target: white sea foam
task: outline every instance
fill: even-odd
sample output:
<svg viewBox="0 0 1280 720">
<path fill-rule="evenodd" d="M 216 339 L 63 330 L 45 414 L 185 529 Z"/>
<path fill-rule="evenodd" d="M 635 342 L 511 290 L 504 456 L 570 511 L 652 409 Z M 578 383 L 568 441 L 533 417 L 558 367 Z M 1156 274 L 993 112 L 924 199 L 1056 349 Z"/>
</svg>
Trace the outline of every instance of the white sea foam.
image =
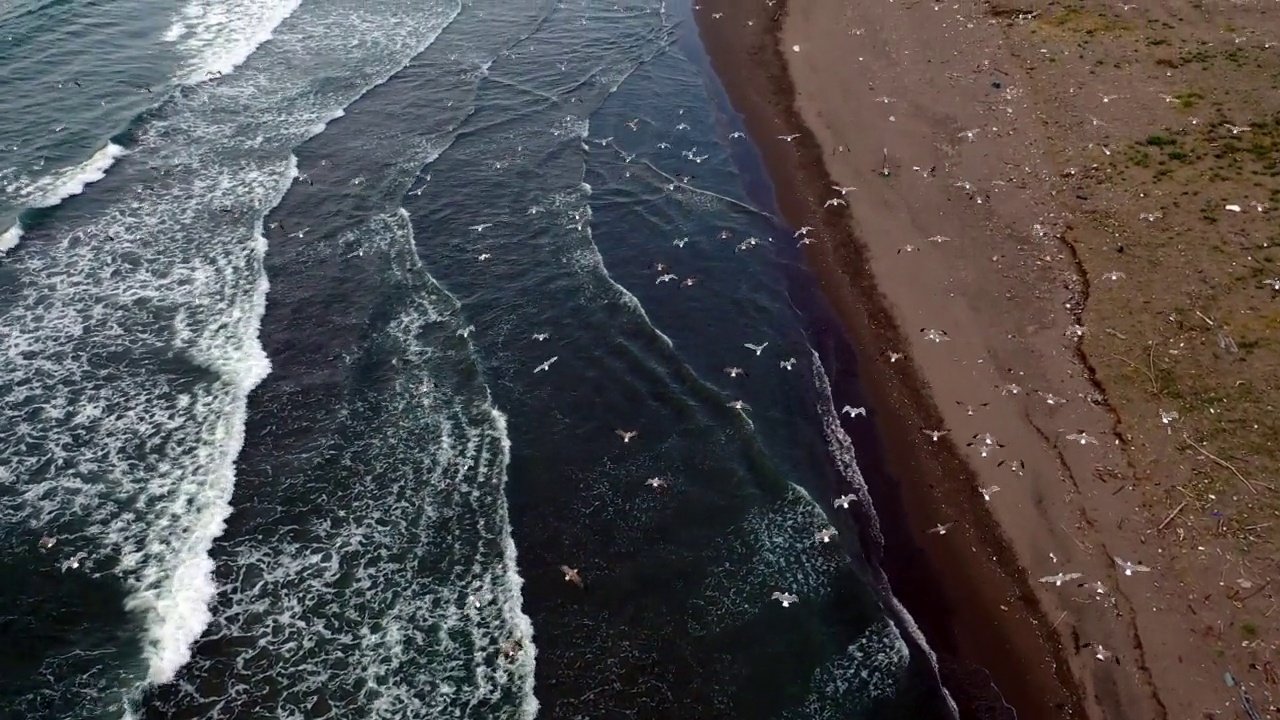
<svg viewBox="0 0 1280 720">
<path fill-rule="evenodd" d="M 23 235 L 23 230 L 20 223 L 16 223 L 0 234 L 0 256 L 2 256 L 10 250 L 18 245 Z"/>
<path fill-rule="evenodd" d="M 810 694 L 801 706 L 787 715 L 795 720 L 822 720 L 844 718 L 865 713 L 878 701 L 892 698 L 898 689 L 909 661 L 909 649 L 893 623 L 885 619 L 874 624 L 846 648 L 844 652 L 817 670 L 812 678 Z"/>
<path fill-rule="evenodd" d="M 0 485 L 10 492 L 0 504 L 4 523 L 59 534 L 58 552 L 88 551 L 92 557 L 83 571 L 115 576 L 129 589 L 128 606 L 143 628 L 148 683 L 162 683 L 174 677 L 206 623 L 214 590 L 209 550 L 230 511 L 234 462 L 243 440 L 246 396 L 269 368 L 256 337 L 267 288 L 261 218 L 281 197 L 297 171 L 290 151 L 369 88 L 381 83 L 430 43 L 458 12 L 458 3 L 432 10 L 410 2 L 388 2 L 339 14 L 322 8 L 296 25 L 277 27 L 274 47 L 234 76 L 174 101 L 150 121 L 135 150 L 140 165 L 164 170 L 165 183 L 145 181 L 90 223 L 71 228 L 54 226 L 39 251 L 14 254 L 7 267 L 16 275 L 0 320 L 0 352 L 11 371 L 0 405 L 0 440 L 7 452 L 0 466 Z M 329 62 L 326 90 L 313 92 L 314 74 L 297 72 L 298 67 L 317 68 Z M 210 212 L 210 200 L 242 211 L 225 219 Z M 225 47 L 208 44 L 208 57 L 231 58 Z M 10 248 L 22 232 L 15 226 L 2 236 Z M 254 217 L 256 232 L 234 217 Z M 92 173 L 76 174 L 80 189 Z"/>
<path fill-rule="evenodd" d="M 201 82 L 213 74 L 229 73 L 248 59 L 258 47 L 271 38 L 275 29 L 299 7 L 301 0 L 191 0 L 181 10 L 163 37 L 166 42 L 179 42 L 179 51 L 189 58 L 178 81 L 185 83 Z"/>
<path fill-rule="evenodd" d="M 37 208 L 52 207 L 71 197 L 79 194 L 89 185 L 102 179 L 119 158 L 127 154 L 125 147 L 109 142 L 84 162 L 31 182 L 20 190 L 18 204 L 28 207 Z"/>
<path fill-rule="evenodd" d="M 868 530 L 879 546 L 883 547 L 883 537 L 876 512 L 864 478 L 857 464 L 855 451 L 852 441 L 843 429 L 831 393 L 830 384 L 818 354 L 811 349 L 814 381 L 818 391 L 819 413 L 823 421 L 823 428 L 831 454 L 838 468 L 850 484 L 864 511 L 863 516 L 858 519 L 869 524 Z"/>
</svg>

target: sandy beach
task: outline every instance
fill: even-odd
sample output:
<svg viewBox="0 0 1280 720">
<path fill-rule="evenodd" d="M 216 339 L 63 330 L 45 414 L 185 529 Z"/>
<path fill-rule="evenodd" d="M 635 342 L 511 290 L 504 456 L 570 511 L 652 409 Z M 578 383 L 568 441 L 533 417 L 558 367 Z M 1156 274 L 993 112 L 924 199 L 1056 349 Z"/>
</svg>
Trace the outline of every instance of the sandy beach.
<svg viewBox="0 0 1280 720">
<path fill-rule="evenodd" d="M 937 651 L 944 681 L 966 716 L 994 716 L 983 675 L 1020 718 L 1166 718 L 1276 716 L 1274 657 L 1274 489 L 1264 481 L 1274 449 L 1238 446 L 1242 422 L 1262 431 L 1275 394 L 1275 334 L 1238 349 L 1244 326 L 1267 337 L 1254 317 L 1271 297 L 1262 277 L 1277 268 L 1265 242 L 1244 254 L 1260 268 L 1214 305 L 1180 302 L 1186 284 L 1216 269 L 1229 278 L 1240 261 L 1178 242 L 1179 237 L 1268 234 L 1266 212 L 1277 191 L 1271 144 L 1239 151 L 1263 163 L 1252 181 L 1255 214 L 1240 213 L 1248 182 L 1218 173 L 1238 194 L 1180 205 L 1178 200 L 1219 179 L 1191 168 L 1179 188 L 1158 186 L 1200 156 L 1191 144 L 1196 128 L 1235 123 L 1264 129 L 1276 103 L 1243 88 L 1274 85 L 1277 15 L 1251 2 L 1210 9 L 1172 1 L 1151 9 L 1103 4 L 1011 6 L 913 1 L 868 3 L 705 0 L 697 7 L 699 26 L 715 67 L 769 165 L 783 213 L 794 226 L 811 226 L 805 257 L 854 339 L 895 487 L 872 488 L 879 512 L 903 508 L 906 528 L 928 562 L 895 560 L 895 539 L 887 537 L 890 581 Z M 1250 390 L 1257 412 L 1229 426 L 1205 395 L 1177 394 L 1192 382 L 1179 374 Z M 1186 51 L 1212 55 L 1220 45 L 1258 48 L 1250 62 L 1204 60 L 1191 67 Z M 1218 225 L 1216 205 L 1241 220 L 1230 234 Z M 1187 219 L 1175 229 L 1151 230 L 1151 223 L 1180 213 Z M 1216 122 L 1193 116 L 1201 100 L 1214 108 Z M 1202 154 L 1209 163 L 1220 146 L 1209 136 Z M 927 528 L 950 523 L 949 533 L 928 535 Z"/>
</svg>

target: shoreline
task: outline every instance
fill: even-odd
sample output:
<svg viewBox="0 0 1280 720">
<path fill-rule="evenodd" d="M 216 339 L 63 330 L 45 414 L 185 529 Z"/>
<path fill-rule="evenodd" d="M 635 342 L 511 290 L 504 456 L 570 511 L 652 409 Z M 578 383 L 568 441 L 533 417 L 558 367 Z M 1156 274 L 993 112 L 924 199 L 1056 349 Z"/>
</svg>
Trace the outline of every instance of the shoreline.
<svg viewBox="0 0 1280 720">
<path fill-rule="evenodd" d="M 956 411 L 944 407 L 933 387 L 949 378 L 920 367 L 924 349 L 903 332 L 902 292 L 890 298 L 882 286 L 893 280 L 912 282 L 912 274 L 894 278 L 879 277 L 867 225 L 898 236 L 893 244 L 924 240 L 910 218 L 896 217 L 891 208 L 824 207 L 835 183 L 829 164 L 838 153 L 861 157 L 864 168 L 851 184 L 865 190 L 875 183 L 890 184 L 876 172 L 880 143 L 865 130 L 845 146 L 822 141 L 802 116 L 794 74 L 781 48 L 791 41 L 787 2 L 748 7 L 725 0 L 707 0 L 695 10 L 699 32 L 714 69 L 765 160 L 783 216 L 794 226 L 812 225 L 824 241 L 804 247 L 806 264 L 855 345 L 858 368 L 829 368 L 834 395 L 853 384 L 868 394 L 886 472 L 879 472 L 877 458 L 858 457 L 886 533 L 883 566 L 895 595 L 919 625 L 939 659 L 940 676 L 964 717 L 991 717 L 992 696 L 974 692 L 967 671 L 985 670 L 1001 698 L 1020 718 L 1125 717 L 1129 708 L 1164 716 L 1158 699 L 1117 688 L 1116 678 L 1088 678 L 1081 672 L 1082 646 L 1099 640 L 1059 623 L 1070 608 L 1051 604 L 1031 586 L 1035 573 L 1015 546 L 1020 535 L 1043 547 L 1058 533 L 1034 527 L 1049 513 L 1033 491 L 1027 502 L 1039 516 L 1016 521 L 993 511 L 976 489 L 993 485 L 992 478 L 1014 485 L 1007 471 L 978 466 L 960 447 L 963 438 L 934 444 L 921 441 L 921 428 L 956 427 Z M 1065 461 L 1036 423 L 1008 412 L 1007 423 L 1024 423 L 1057 467 L 1015 460 L 1013 465 L 1063 477 Z M 1142 669 L 1141 644 L 1123 628 L 1105 642 Z M 964 543 L 948 543 L 924 531 L 937 524 L 951 522 L 964 529 Z M 812 16 L 839 12 L 839 3 L 819 3 L 803 10 Z M 884 357 L 890 351 L 906 353 L 907 361 L 889 364 Z M 912 173 L 891 158 L 891 178 Z M 932 208 L 951 219 L 964 213 L 943 205 Z M 989 389 L 974 400 L 994 405 Z M 794 141 L 774 141 L 774 137 L 798 133 Z M 816 115 L 832 110 L 819 99 Z"/>
</svg>

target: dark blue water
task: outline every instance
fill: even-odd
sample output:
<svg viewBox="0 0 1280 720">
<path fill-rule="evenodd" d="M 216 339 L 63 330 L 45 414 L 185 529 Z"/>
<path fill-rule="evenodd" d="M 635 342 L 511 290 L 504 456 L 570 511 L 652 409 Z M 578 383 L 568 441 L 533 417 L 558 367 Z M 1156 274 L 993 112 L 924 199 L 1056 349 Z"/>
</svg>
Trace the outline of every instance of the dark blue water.
<svg viewBox="0 0 1280 720">
<path fill-rule="evenodd" d="M 775 222 L 758 160 L 703 59 L 687 9 L 657 2 L 392 0 L 372 6 L 347 0 L 203 0 L 145 11 L 72 2 L 26 3 L 0 11 L 0 33 L 47 40 L 4 49 L 0 70 L 5 96 L 42 97 L 0 126 L 9 230 L 0 264 L 0 336 L 9 363 L 0 393 L 0 571 L 5 579 L 0 716 L 206 718 L 835 718 L 948 716 L 931 659 L 863 556 L 880 552 L 874 513 L 835 511 L 833 497 L 866 492 L 818 355 L 831 356 L 796 306 L 811 307 L 791 231 Z M 560 565 L 578 569 L 583 587 L 565 581 Z M 799 596 L 791 608 L 770 599 L 775 591 Z"/>
</svg>

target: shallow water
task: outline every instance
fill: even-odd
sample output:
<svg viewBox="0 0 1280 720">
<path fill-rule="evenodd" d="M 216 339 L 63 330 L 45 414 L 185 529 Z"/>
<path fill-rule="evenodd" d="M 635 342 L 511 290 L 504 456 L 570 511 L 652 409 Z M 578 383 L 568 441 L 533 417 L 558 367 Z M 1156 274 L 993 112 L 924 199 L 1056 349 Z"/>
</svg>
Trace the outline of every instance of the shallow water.
<svg viewBox="0 0 1280 720">
<path fill-rule="evenodd" d="M 831 497 L 861 490 L 856 459 L 797 303 L 796 240 L 773 220 L 755 155 L 701 57 L 687 8 L 637 2 L 394 0 L 369 6 L 344 0 L 202 0 L 141 12 L 76 2 L 21 3 L 0 11 L 0 33 L 25 40 L 0 56 L 0 89 L 24 105 L 0 125 L 7 253 L 0 260 L 0 335 L 12 372 L 0 383 L 0 540 L 10 639 L 0 659 L 8 678 L 0 706 L 26 717 L 699 717 L 826 718 L 946 716 L 929 660 L 862 557 L 879 551 L 873 512 L 835 512 Z M 585 588 L 564 582 L 559 565 L 579 568 Z M 780 589 L 802 598 L 789 609 L 769 600 Z M 840 541 L 820 544 L 814 533 L 834 523 Z"/>
</svg>

